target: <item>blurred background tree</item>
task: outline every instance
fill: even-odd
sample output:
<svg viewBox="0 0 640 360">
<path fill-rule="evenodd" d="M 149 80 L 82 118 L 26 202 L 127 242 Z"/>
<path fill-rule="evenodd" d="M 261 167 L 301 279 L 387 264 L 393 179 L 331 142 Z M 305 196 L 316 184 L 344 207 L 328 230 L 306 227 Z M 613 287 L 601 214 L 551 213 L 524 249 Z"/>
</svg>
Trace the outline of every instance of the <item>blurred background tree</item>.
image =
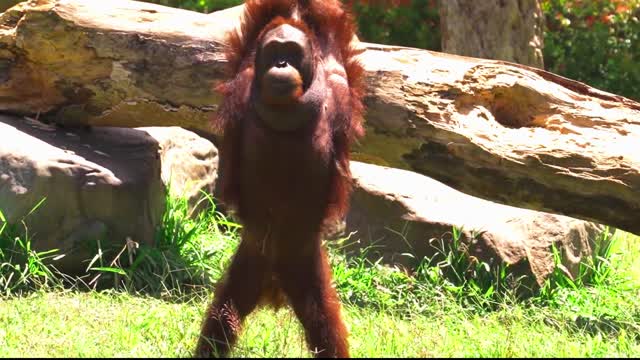
<svg viewBox="0 0 640 360">
<path fill-rule="evenodd" d="M 544 69 L 543 58 L 543 44 L 544 18 L 539 0 L 519 0 L 515 1 L 493 0 L 458 0 L 454 1 L 441 1 L 439 10 L 442 52 L 479 58 L 486 58 L 513 62 Z"/>
</svg>

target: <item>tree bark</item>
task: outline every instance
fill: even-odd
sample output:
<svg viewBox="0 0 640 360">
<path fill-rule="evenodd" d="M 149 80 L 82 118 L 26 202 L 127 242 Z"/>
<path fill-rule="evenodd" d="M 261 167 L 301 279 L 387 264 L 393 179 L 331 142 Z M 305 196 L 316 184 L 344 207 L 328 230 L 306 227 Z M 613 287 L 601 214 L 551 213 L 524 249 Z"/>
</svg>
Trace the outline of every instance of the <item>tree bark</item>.
<svg viewBox="0 0 640 360">
<path fill-rule="evenodd" d="M 543 41 L 544 17 L 538 0 L 448 0 L 440 2 L 441 39 L 442 51 L 446 53 L 489 59 L 503 60 L 536 67 L 543 69 Z"/>
<path fill-rule="evenodd" d="M 595 221 L 640 234 L 640 103 L 540 70 L 507 62 L 457 56 L 407 48 L 362 43 L 368 88 L 365 99 L 367 136 L 352 151 L 355 160 L 417 171 L 472 195 L 502 203 Z M 23 3 L 0 16 L 0 111 L 47 119 L 63 124 L 132 127 L 149 126 L 181 126 L 205 134 L 210 133 L 208 119 L 213 114 L 220 97 L 211 90 L 222 78 L 225 63 L 221 51 L 224 32 L 237 24 L 236 11 L 207 15 L 131 1 L 39 0 L 34 6 Z"/>
</svg>

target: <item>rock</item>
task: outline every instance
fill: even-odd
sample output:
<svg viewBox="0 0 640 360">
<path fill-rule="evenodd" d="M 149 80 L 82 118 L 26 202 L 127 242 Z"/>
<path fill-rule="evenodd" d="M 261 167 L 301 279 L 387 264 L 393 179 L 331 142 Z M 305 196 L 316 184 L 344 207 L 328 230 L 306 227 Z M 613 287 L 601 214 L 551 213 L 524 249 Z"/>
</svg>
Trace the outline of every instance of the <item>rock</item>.
<svg viewBox="0 0 640 360">
<path fill-rule="evenodd" d="M 639 235 L 640 189 L 640 103 L 539 69 L 502 61 L 471 58 L 398 46 L 353 43 L 364 51 L 358 57 L 365 67 L 366 136 L 353 147 L 355 159 L 419 172 L 467 193 L 499 202 L 599 222 Z M 57 123 L 131 127 L 175 125 L 214 134 L 208 118 L 214 115 L 221 98 L 212 85 L 227 78 L 224 37 L 230 25 L 238 26 L 238 8 L 221 14 L 202 14 L 136 1 L 96 1 L 42 0 L 23 2 L 0 16 L 0 58 L 0 110 L 35 116 L 39 111 Z"/>
<path fill-rule="evenodd" d="M 217 148 L 208 140 L 190 131 L 184 130 L 178 127 L 144 127 L 138 129 L 143 130 L 153 137 L 160 144 L 161 173 L 163 182 L 169 189 L 173 197 L 188 197 L 190 208 L 195 212 L 204 208 L 209 202 L 200 202 L 206 194 L 214 194 L 217 176 L 218 156 Z"/>
<path fill-rule="evenodd" d="M 152 243 L 163 214 L 167 184 L 175 195 L 187 196 L 193 209 L 202 192 L 213 194 L 216 180 L 217 152 L 212 143 L 191 132 L 175 127 L 62 129 L 31 120 L 0 116 L 0 208 L 10 223 L 19 222 L 45 197 L 44 203 L 24 220 L 35 251 L 58 249 L 66 255 L 56 266 L 66 272 L 84 271 L 87 265 L 83 261 L 95 255 L 95 239 L 110 239 L 113 243 L 123 245 L 127 237 L 139 243 Z M 513 265 L 514 270 L 533 275 L 540 285 L 555 268 L 550 245 L 555 244 L 562 254 L 562 263 L 569 274 L 576 275 L 581 259 L 590 256 L 596 236 L 604 226 L 562 216 L 511 207 L 469 196 L 422 175 L 407 171 L 355 162 L 351 163 L 355 187 L 345 225 L 346 233 L 357 231 L 348 248 L 352 250 L 372 246 L 371 256 L 382 256 L 386 261 L 408 265 L 413 261 L 403 253 L 412 253 L 418 259 L 435 254 L 430 239 L 446 239 L 454 226 L 462 227 L 464 238 L 470 239 L 470 254 L 488 262 L 494 259 Z"/>
<path fill-rule="evenodd" d="M 608 224 L 640 235 L 637 215 L 640 211 L 640 103 L 542 70 L 508 62 L 465 57 L 398 46 L 361 43 L 359 59 L 365 67 L 366 136 L 353 145 L 354 159 L 420 172 L 469 194 L 499 202 Z M 34 115 L 40 112 L 59 124 L 130 127 L 175 125 L 213 134 L 209 118 L 214 115 L 221 98 L 212 85 L 227 78 L 224 39 L 230 25 L 238 26 L 237 9 L 221 14 L 202 14 L 136 1 L 98 1 L 74 0 L 25 1 L 0 16 L 0 111 Z"/>
<path fill-rule="evenodd" d="M 596 237 L 604 230 L 604 226 L 563 216 L 502 205 L 467 195 L 425 176 L 412 172 L 356 162 L 350 164 L 355 183 L 351 203 L 351 207 L 345 222 L 345 233 L 357 232 L 350 238 L 351 244 L 346 248 L 353 250 L 369 247 L 369 254 L 373 257 L 383 257 L 384 261 L 409 265 L 436 252 L 430 239 L 451 239 L 451 233 L 454 226 L 462 229 L 463 239 L 476 239 L 469 242 L 469 254 L 489 263 L 499 260 L 512 266 L 512 271 L 534 276 L 540 286 L 555 268 L 551 245 L 555 245 L 562 255 L 562 264 L 573 277 L 577 274 L 580 261 L 591 255 Z M 402 255 L 406 253 L 414 254 L 415 259 Z"/>
<path fill-rule="evenodd" d="M 9 223 L 17 223 L 23 219 L 35 251 L 57 249 L 66 256 L 55 265 L 62 271 L 73 273 L 85 270 L 87 263 L 81 262 L 95 255 L 96 238 L 120 247 L 127 237 L 138 243 L 153 243 L 156 229 L 161 222 L 165 207 L 166 182 L 171 181 L 171 189 L 176 193 L 185 192 L 192 201 L 200 190 L 208 191 L 214 187 L 217 152 L 212 144 L 181 128 L 139 128 L 135 129 L 111 128 L 62 129 L 36 121 L 0 115 L 0 207 Z M 43 203 L 33 214 L 26 216 L 43 198 Z"/>
</svg>

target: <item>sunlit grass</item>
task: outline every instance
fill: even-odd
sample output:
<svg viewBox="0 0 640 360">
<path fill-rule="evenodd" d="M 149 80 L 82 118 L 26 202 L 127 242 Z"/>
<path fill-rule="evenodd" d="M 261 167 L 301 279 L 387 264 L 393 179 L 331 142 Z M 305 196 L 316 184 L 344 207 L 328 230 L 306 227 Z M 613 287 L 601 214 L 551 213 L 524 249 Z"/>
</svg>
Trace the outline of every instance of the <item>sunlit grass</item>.
<svg viewBox="0 0 640 360">
<path fill-rule="evenodd" d="M 385 266 L 360 256 L 346 257 L 332 242 L 330 254 L 336 285 L 343 302 L 343 311 L 350 334 L 351 356 L 363 357 L 638 357 L 640 353 L 640 237 L 617 231 L 605 264 L 612 270 L 596 283 L 586 281 L 568 286 L 560 280 L 545 293 L 521 298 L 500 285 L 507 273 L 472 267 L 456 246 L 442 248 L 441 258 L 426 261 L 413 271 Z M 212 285 L 222 274 L 238 243 L 237 226 L 213 209 L 191 219 L 184 201 L 170 200 L 156 247 L 140 248 L 132 258 L 120 247 L 94 258 L 92 273 L 70 285 L 69 280 L 56 282 L 55 271 L 51 280 L 16 283 L 8 277 L 18 269 L 28 268 L 29 258 L 37 258 L 28 246 L 29 240 L 6 230 L 0 231 L 0 239 L 5 245 L 20 240 L 9 258 L 6 251 L 0 255 L 0 280 L 5 282 L 4 294 L 0 299 L 0 357 L 190 357 L 198 336 L 203 314 L 212 296 Z M 252 313 L 246 320 L 239 341 L 231 355 L 239 357 L 310 357 L 300 325 L 289 309 L 274 310 L 267 308 Z M 43 279 L 37 271 L 22 271 L 25 279 Z M 91 282 L 114 285 L 104 290 L 92 290 Z M 46 268 L 53 259 L 41 257 L 36 269 Z M 0 217 L 0 230 L 7 223 Z"/>
</svg>

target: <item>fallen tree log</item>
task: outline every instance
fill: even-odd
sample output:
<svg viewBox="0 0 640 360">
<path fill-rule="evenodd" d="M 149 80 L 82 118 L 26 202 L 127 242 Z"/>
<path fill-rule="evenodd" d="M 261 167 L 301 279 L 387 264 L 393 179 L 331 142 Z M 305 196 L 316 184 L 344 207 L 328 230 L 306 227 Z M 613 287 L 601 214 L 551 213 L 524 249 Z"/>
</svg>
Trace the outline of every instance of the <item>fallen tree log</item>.
<svg viewBox="0 0 640 360">
<path fill-rule="evenodd" d="M 497 202 L 600 222 L 640 235 L 640 103 L 540 70 L 507 62 L 478 59 L 407 48 L 363 43 L 362 59 L 367 71 L 366 117 L 367 135 L 354 150 L 354 159 L 420 172 L 469 194 Z M 139 127 L 144 126 L 178 126 L 209 134 L 208 118 L 212 115 L 220 98 L 211 88 L 223 78 L 224 60 L 221 52 L 224 33 L 238 24 L 239 11 L 207 15 L 134 1 L 38 0 L 19 4 L 0 16 L 0 111 L 72 125 Z"/>
</svg>

